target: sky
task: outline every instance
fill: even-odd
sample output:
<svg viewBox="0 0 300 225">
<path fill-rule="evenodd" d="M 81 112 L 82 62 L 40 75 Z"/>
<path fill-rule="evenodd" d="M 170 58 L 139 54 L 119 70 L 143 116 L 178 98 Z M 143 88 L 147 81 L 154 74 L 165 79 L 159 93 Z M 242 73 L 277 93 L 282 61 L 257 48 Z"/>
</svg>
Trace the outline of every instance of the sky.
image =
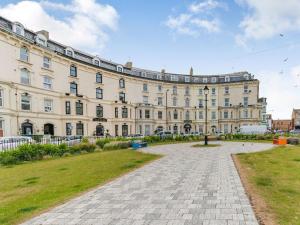
<svg viewBox="0 0 300 225">
<path fill-rule="evenodd" d="M 300 0 L 159 0 L 65 0 L 61 1 L 55 0 L 18 1 L 12 0 L 0 0 L 0 15 L 12 20 L 21 22 L 25 27 L 35 31 L 43 29 L 48 30 L 52 39 L 80 50 L 123 64 L 131 60 L 136 67 L 160 71 L 164 68 L 167 72 L 188 74 L 191 66 L 194 70 L 194 74 L 204 75 L 228 73 L 242 71 L 248 71 L 260 80 L 260 97 L 267 97 L 268 105 L 267 112 L 272 114 L 274 119 L 290 119 L 293 108 L 300 108 L 300 53 Z"/>
</svg>

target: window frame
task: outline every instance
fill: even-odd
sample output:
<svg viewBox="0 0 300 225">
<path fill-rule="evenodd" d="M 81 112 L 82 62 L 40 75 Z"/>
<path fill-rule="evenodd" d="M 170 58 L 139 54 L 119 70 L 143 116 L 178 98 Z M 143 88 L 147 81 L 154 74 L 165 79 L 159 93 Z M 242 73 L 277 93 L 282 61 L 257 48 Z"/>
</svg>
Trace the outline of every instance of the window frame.
<svg viewBox="0 0 300 225">
<path fill-rule="evenodd" d="M 99 87 L 97 88 L 96 89 L 96 98 L 99 99 L 103 99 L 103 89 Z"/>
<path fill-rule="evenodd" d="M 27 47 L 26 46 L 22 46 L 20 49 L 20 60 L 25 62 L 29 62 L 29 51 Z"/>
<path fill-rule="evenodd" d="M 76 100 L 75 107 L 76 111 L 76 115 L 83 115 L 83 104 L 79 99 L 77 102 Z"/>
<path fill-rule="evenodd" d="M 103 106 L 99 104 L 99 105 L 96 106 L 96 117 L 99 118 L 103 118 L 104 116 L 104 110 Z"/>
<path fill-rule="evenodd" d="M 49 57 L 45 56 L 43 58 L 43 68 L 50 69 L 51 67 L 51 59 Z M 48 59 L 48 62 L 45 62 L 45 59 Z"/>
<path fill-rule="evenodd" d="M 45 76 L 47 75 L 43 76 L 43 88 L 48 90 L 52 90 L 53 88 L 53 79 L 49 76 Z M 45 78 L 46 79 L 49 79 L 47 80 L 51 82 L 47 82 L 46 82 Z"/>
<path fill-rule="evenodd" d="M 53 100 L 51 99 L 44 99 L 44 112 L 45 112 L 49 113 L 53 111 Z M 51 103 L 47 105 L 46 104 L 46 103 Z"/>
<path fill-rule="evenodd" d="M 102 73 L 98 72 L 96 74 L 96 83 L 101 83 L 102 85 L 103 81 L 103 77 Z"/>
<path fill-rule="evenodd" d="M 31 85 L 31 81 L 30 72 L 27 68 L 21 68 L 20 73 L 20 83 L 24 85 Z M 26 78 L 22 77 L 25 75 L 28 77 Z M 28 82 L 23 82 L 24 80 L 28 80 Z"/>
<path fill-rule="evenodd" d="M 73 77 L 77 77 L 77 65 L 76 67 L 73 63 L 70 67 L 70 76 Z"/>
<path fill-rule="evenodd" d="M 70 82 L 70 93 L 73 94 L 77 95 L 78 93 L 78 84 L 75 82 Z M 76 88 L 72 87 L 72 85 L 75 85 Z M 75 90 L 75 92 L 71 91 L 74 90 Z"/>
<path fill-rule="evenodd" d="M 65 101 L 65 114 L 67 115 L 71 115 L 71 102 L 69 101 Z"/>
<path fill-rule="evenodd" d="M 4 107 L 4 91 L 0 86 L 0 107 Z"/>
<path fill-rule="evenodd" d="M 21 110 L 27 111 L 31 111 L 31 97 L 30 95 L 22 94 L 21 95 Z M 27 98 L 27 102 L 24 103 L 24 97 Z M 26 105 L 29 106 L 28 109 L 24 108 L 25 107 L 22 107 Z"/>
</svg>

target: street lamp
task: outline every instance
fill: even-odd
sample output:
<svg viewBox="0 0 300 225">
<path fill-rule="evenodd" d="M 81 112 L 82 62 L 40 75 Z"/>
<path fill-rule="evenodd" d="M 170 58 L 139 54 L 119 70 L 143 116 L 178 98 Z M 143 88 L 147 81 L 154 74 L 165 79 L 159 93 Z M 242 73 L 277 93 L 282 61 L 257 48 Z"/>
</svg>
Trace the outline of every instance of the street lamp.
<svg viewBox="0 0 300 225">
<path fill-rule="evenodd" d="M 208 145 L 208 130 L 207 126 L 208 120 L 207 113 L 208 115 L 208 101 L 207 97 L 209 93 L 209 89 L 206 85 L 204 89 L 205 99 L 205 140 L 204 138 L 205 143 L 203 144 Z"/>
<path fill-rule="evenodd" d="M 167 89 L 166 92 L 166 97 L 165 95 L 166 99 L 166 132 L 168 129 L 168 94 L 167 96 L 169 89 Z"/>
</svg>

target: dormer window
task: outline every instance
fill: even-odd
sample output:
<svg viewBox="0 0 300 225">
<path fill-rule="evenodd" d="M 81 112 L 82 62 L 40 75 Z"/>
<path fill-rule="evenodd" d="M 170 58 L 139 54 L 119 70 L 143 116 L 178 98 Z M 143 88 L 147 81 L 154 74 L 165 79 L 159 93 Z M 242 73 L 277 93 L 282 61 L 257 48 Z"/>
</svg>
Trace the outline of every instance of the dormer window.
<svg viewBox="0 0 300 225">
<path fill-rule="evenodd" d="M 119 72 L 123 72 L 123 67 L 119 65 L 117 67 L 117 71 Z"/>
<path fill-rule="evenodd" d="M 225 82 L 230 82 L 230 77 L 228 76 L 225 77 Z"/>
<path fill-rule="evenodd" d="M 208 79 L 207 78 L 203 78 L 203 83 L 207 83 L 208 81 Z"/>
<path fill-rule="evenodd" d="M 44 35 L 39 33 L 39 35 L 38 33 L 35 39 L 37 44 L 39 44 L 43 46 L 47 47 L 47 39 Z"/>
<path fill-rule="evenodd" d="M 93 64 L 97 66 L 100 66 L 100 59 L 97 57 L 96 56 L 93 60 Z"/>
<path fill-rule="evenodd" d="M 186 76 L 185 77 L 185 82 L 190 82 L 190 77 Z"/>
<path fill-rule="evenodd" d="M 25 32 L 24 31 L 24 26 L 21 24 L 17 22 L 13 24 L 13 32 L 14 32 L 19 35 L 24 36 Z"/>
<path fill-rule="evenodd" d="M 212 83 L 216 83 L 216 79 L 217 81 L 216 77 L 212 77 L 211 80 Z"/>
<path fill-rule="evenodd" d="M 245 80 L 249 80 L 249 74 L 245 74 L 244 77 Z"/>
<path fill-rule="evenodd" d="M 67 56 L 74 57 L 74 52 L 72 48 L 69 47 L 65 49 L 65 53 Z"/>
</svg>

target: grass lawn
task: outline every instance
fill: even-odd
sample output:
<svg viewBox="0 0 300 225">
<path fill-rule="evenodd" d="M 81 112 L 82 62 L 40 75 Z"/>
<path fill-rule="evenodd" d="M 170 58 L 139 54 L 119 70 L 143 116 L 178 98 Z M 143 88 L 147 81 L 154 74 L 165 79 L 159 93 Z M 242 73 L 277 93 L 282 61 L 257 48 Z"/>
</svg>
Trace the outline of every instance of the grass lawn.
<svg viewBox="0 0 300 225">
<path fill-rule="evenodd" d="M 192 145 L 192 147 L 199 148 L 203 148 L 218 147 L 222 145 L 218 144 L 210 144 L 206 145 L 202 144 L 194 144 L 196 145 Z"/>
<path fill-rule="evenodd" d="M 266 201 L 267 206 L 274 215 L 277 223 L 281 225 L 300 225 L 300 146 L 287 146 L 285 147 L 278 147 L 268 151 L 248 154 L 238 154 L 237 156 L 242 166 L 245 170 L 247 179 L 255 191 L 257 193 Z"/>
<path fill-rule="evenodd" d="M 68 157 L 64 158 L 52 159 L 17 165 L 10 167 L 0 167 L 0 225 L 9 225 L 16 224 L 33 216 L 47 209 L 78 195 L 80 193 L 102 184 L 143 165 L 144 164 L 160 157 L 156 155 L 142 153 L 130 150 L 117 150 L 119 151 L 101 152 Z"/>
</svg>

